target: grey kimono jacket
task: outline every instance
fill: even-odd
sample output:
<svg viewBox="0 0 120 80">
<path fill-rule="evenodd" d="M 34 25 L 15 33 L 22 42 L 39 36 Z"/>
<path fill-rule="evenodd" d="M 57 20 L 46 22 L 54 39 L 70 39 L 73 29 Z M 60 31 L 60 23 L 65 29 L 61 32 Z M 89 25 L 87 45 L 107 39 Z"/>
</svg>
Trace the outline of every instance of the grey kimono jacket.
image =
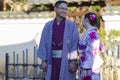
<svg viewBox="0 0 120 80">
<path fill-rule="evenodd" d="M 68 71 L 68 67 L 70 62 L 70 59 L 75 59 L 77 55 L 77 51 L 76 51 L 78 46 L 79 38 L 79 34 L 76 26 L 75 23 L 71 22 L 71 21 L 66 19 L 65 26 L 64 35 L 63 44 L 62 59 L 61 64 L 60 75 L 59 80 L 75 80 L 76 78 L 76 73 L 70 73 L 72 72 Z M 51 66 L 52 60 L 52 48 L 51 50 L 52 46 L 52 30 L 53 22 L 55 20 L 53 20 L 51 21 L 50 21 L 47 23 L 46 24 L 44 27 L 41 38 L 37 54 L 38 57 L 43 60 L 47 60 L 47 69 L 46 80 L 51 80 L 52 68 L 52 64 Z"/>
</svg>

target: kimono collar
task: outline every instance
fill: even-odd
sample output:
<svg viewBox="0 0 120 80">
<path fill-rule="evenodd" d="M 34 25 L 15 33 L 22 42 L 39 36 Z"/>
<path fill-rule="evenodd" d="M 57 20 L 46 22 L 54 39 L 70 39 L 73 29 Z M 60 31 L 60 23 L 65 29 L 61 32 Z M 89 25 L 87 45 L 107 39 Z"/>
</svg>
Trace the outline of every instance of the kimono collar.
<svg viewBox="0 0 120 80">
<path fill-rule="evenodd" d="M 92 27 L 88 29 L 87 29 L 85 33 L 81 36 L 80 42 L 82 42 L 87 35 L 92 31 L 97 31 L 97 27 Z"/>
<path fill-rule="evenodd" d="M 97 31 L 97 27 L 92 27 L 87 30 L 88 31 L 93 31 L 91 30 Z"/>
<path fill-rule="evenodd" d="M 65 21 L 66 19 L 67 18 L 63 18 L 60 22 L 59 24 Z M 57 19 L 55 17 L 54 22 L 55 23 L 57 23 Z"/>
</svg>

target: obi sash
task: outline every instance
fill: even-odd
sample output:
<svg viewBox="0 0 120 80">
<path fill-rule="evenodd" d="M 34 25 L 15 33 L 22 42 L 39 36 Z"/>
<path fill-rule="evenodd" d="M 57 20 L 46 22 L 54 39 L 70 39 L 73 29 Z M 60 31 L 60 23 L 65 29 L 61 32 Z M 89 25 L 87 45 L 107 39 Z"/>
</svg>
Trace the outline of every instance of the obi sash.
<svg viewBox="0 0 120 80">
<path fill-rule="evenodd" d="M 52 50 L 52 57 L 55 58 L 61 58 L 62 56 L 62 50 Z"/>
</svg>

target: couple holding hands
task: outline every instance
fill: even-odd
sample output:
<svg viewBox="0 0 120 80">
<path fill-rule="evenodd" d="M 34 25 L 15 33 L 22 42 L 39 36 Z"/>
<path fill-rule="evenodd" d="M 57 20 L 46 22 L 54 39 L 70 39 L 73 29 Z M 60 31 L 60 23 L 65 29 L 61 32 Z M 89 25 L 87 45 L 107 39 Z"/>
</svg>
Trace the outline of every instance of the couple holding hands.
<svg viewBox="0 0 120 80">
<path fill-rule="evenodd" d="M 45 80 L 76 80 L 76 71 L 79 70 L 78 73 L 79 71 L 78 77 L 79 75 L 79 80 L 100 80 L 100 67 L 103 63 L 103 62 L 100 56 L 101 47 L 99 39 L 99 36 L 97 32 L 97 27 L 94 26 L 98 23 L 97 22 L 96 14 L 91 12 L 85 14 L 82 22 L 83 26 L 86 30 L 83 35 L 79 38 L 79 33 L 77 27 L 75 23 L 67 19 L 66 18 L 67 6 L 67 2 L 62 0 L 56 1 L 54 9 L 56 13 L 56 17 L 52 20 L 46 23 L 42 32 L 41 38 L 38 50 L 37 55 L 42 61 L 42 67 L 45 72 L 46 72 L 46 76 Z M 80 59 L 77 58 L 79 57 Z"/>
</svg>

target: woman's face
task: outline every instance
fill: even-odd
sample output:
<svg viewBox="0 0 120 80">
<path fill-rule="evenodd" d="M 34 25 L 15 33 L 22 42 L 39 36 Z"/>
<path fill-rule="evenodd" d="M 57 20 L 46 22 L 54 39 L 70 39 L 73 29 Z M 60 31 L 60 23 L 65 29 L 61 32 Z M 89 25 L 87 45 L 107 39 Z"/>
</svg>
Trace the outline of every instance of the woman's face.
<svg viewBox="0 0 120 80">
<path fill-rule="evenodd" d="M 55 11 L 57 16 L 59 17 L 63 17 L 62 18 L 66 16 L 67 10 L 67 4 L 63 3 L 62 3 L 57 7 L 55 7 Z"/>
</svg>

